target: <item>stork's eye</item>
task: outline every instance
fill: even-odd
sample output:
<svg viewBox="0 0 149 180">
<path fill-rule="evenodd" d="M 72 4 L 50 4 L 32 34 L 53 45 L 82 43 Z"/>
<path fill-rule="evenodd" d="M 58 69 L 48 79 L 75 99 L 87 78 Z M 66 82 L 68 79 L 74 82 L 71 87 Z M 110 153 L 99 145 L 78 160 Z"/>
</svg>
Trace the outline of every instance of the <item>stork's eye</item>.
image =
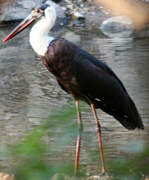
<svg viewBox="0 0 149 180">
<path fill-rule="evenodd" d="M 38 8 L 35 9 L 31 12 L 32 16 L 32 17 L 36 17 L 37 18 L 41 17 L 42 13 L 42 11 Z"/>
<path fill-rule="evenodd" d="M 41 10 L 38 9 L 34 10 L 36 13 L 39 13 L 40 11 Z"/>
</svg>

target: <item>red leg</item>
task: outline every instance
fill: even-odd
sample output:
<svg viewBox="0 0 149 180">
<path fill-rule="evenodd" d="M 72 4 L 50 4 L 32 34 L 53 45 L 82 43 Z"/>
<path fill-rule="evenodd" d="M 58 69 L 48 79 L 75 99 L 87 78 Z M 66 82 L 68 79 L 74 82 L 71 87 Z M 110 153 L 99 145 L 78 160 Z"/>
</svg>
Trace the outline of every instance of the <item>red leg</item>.
<svg viewBox="0 0 149 180">
<path fill-rule="evenodd" d="M 75 174 L 78 172 L 79 164 L 80 151 L 81 143 L 81 137 L 79 134 L 77 138 L 76 149 L 75 162 L 75 167 L 74 168 Z"/>
<path fill-rule="evenodd" d="M 99 147 L 100 151 L 101 163 L 101 172 L 104 173 L 105 173 L 104 159 L 103 156 L 103 148 L 102 144 L 101 131 L 100 123 L 99 123 L 96 111 L 95 107 L 93 103 L 91 103 L 91 106 L 94 117 L 96 121 L 97 134 L 98 138 Z"/>
<path fill-rule="evenodd" d="M 79 109 L 79 101 L 77 100 L 75 100 L 76 108 L 77 112 L 77 116 L 79 129 L 79 133 L 77 138 L 76 149 L 75 161 L 75 165 L 74 170 L 76 174 L 78 172 L 79 164 L 80 151 L 81 143 L 81 134 L 83 127 L 81 119 L 81 115 Z"/>
</svg>

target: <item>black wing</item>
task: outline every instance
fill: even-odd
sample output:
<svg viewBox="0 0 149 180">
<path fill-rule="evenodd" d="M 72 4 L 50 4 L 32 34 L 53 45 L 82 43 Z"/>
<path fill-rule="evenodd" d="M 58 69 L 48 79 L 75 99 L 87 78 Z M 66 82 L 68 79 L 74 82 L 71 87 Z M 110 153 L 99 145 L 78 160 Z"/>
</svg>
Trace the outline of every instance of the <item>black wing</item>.
<svg viewBox="0 0 149 180">
<path fill-rule="evenodd" d="M 129 129 L 132 129 L 139 128 L 143 129 L 143 125 L 142 122 L 135 105 L 129 96 L 123 84 L 122 83 L 112 70 L 105 64 L 94 57 L 88 53 L 76 47 L 76 50 L 72 65 L 72 69 L 75 76 L 77 80 L 77 82 L 82 93 L 86 95 L 95 104 L 96 108 L 100 108 L 104 111 L 111 115 L 112 115 L 124 126 Z"/>
</svg>

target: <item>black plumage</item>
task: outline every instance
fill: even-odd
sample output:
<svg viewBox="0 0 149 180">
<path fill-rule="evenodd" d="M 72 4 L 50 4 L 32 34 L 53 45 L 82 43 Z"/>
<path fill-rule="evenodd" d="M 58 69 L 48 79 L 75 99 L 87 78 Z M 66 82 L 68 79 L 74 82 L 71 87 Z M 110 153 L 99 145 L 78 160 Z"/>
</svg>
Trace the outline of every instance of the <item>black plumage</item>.
<svg viewBox="0 0 149 180">
<path fill-rule="evenodd" d="M 68 93 L 72 94 L 76 99 L 80 99 L 86 101 L 89 105 L 91 101 L 95 106 L 95 108 L 99 108 L 111 115 L 121 123 L 125 128 L 130 129 L 136 129 L 134 128 L 144 129 L 143 124 L 139 114 L 136 107 L 134 103 L 128 94 L 123 84 L 111 69 L 104 63 L 85 51 L 81 49 L 72 43 L 62 38 L 57 38 L 51 42 L 48 48 L 48 50 L 45 56 L 41 56 L 42 61 L 44 65 L 48 68 L 48 70 L 54 74 L 60 86 Z"/>
</svg>

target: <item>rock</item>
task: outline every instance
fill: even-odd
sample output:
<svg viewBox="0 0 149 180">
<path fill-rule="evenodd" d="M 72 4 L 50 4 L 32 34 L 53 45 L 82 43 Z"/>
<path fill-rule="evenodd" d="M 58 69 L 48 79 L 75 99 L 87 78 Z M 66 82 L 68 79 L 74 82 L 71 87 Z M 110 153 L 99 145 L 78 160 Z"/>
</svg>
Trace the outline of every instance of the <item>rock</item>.
<svg viewBox="0 0 149 180">
<path fill-rule="evenodd" d="M 81 19 L 85 19 L 84 13 L 85 13 L 83 9 L 84 9 L 84 4 L 80 4 L 79 3 L 80 7 L 77 6 L 75 2 L 71 2 L 70 0 L 65 0 L 65 1 L 67 5 L 66 5 L 68 12 L 67 12 L 70 17 L 71 15 L 72 20 Z"/>
<path fill-rule="evenodd" d="M 31 11 L 33 7 L 34 8 L 40 6 L 42 4 L 43 0 L 35 0 L 37 1 L 29 0 L 25 0 L 19 1 L 21 0 L 17 0 L 10 6 L 5 6 L 3 13 L 3 15 L 1 19 L 1 21 L 12 21 L 21 20 L 28 16 L 28 15 Z M 49 1 L 45 1 L 50 4 L 51 3 L 55 5 L 56 7 L 57 13 L 59 17 L 64 17 L 64 11 L 61 7 L 61 6 L 58 5 L 50 0 L 47 0 Z"/>
<path fill-rule="evenodd" d="M 4 16 L 3 21 L 8 21 L 17 20 L 24 19 L 30 12 L 33 7 L 39 6 L 42 2 L 42 0 L 38 0 L 34 1 L 30 0 L 25 0 L 19 1 L 21 0 L 17 0 L 9 7 L 10 6 L 5 6 L 5 10 L 3 14 Z"/>
<path fill-rule="evenodd" d="M 108 175 L 93 175 L 95 176 L 91 176 L 86 179 L 88 180 L 108 180 L 112 179 L 112 177 Z"/>
<path fill-rule="evenodd" d="M 117 38 L 124 37 L 126 38 L 131 36 L 134 31 L 134 29 L 133 22 L 128 17 L 124 16 L 115 16 L 117 17 L 113 17 L 109 18 L 103 22 L 101 26 L 100 27 L 101 31 L 106 35 L 112 38 Z"/>
<path fill-rule="evenodd" d="M 6 0 L 1 0 L 0 3 L 0 23 L 4 18 L 4 14 L 6 6 L 8 8 L 13 2 L 13 0 L 10 1 Z"/>
<path fill-rule="evenodd" d="M 14 180 L 14 175 L 10 175 L 5 173 L 0 173 L 0 180 Z"/>
<path fill-rule="evenodd" d="M 75 19 L 73 20 L 78 19 L 85 19 L 84 15 L 79 12 L 74 10 L 72 13 L 72 19 Z"/>
</svg>

